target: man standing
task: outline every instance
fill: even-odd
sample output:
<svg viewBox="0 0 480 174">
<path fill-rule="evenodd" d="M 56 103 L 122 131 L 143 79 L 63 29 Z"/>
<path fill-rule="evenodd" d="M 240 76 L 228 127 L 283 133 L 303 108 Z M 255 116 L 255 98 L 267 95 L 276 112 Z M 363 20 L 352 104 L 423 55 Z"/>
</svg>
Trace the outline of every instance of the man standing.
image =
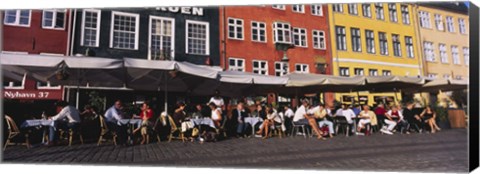
<svg viewBox="0 0 480 174">
<path fill-rule="evenodd" d="M 54 127 L 50 127 L 49 136 L 49 141 L 48 145 L 51 146 L 55 141 L 56 143 L 56 132 L 59 128 L 67 130 L 72 129 L 73 131 L 77 131 L 76 130 L 80 124 L 81 120 L 80 117 L 80 113 L 75 107 L 71 106 L 69 106 L 67 102 L 63 101 L 56 102 L 56 106 L 61 109 L 59 113 L 58 114 L 54 116 L 49 118 L 50 119 L 54 121 L 55 121 Z"/>
</svg>

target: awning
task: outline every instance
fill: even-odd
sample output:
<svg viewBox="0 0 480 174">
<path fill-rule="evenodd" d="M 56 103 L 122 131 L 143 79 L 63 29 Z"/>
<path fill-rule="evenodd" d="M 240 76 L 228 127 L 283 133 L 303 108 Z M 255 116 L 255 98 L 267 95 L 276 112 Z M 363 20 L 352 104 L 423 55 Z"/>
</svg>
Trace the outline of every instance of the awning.
<svg viewBox="0 0 480 174">
<path fill-rule="evenodd" d="M 367 76 L 366 79 L 366 84 L 357 88 L 357 89 L 354 90 L 363 91 L 368 91 L 373 93 L 376 92 L 392 92 L 397 91 L 408 88 L 413 88 L 420 87 L 425 83 L 425 79 L 422 77 L 415 77 L 393 76 Z"/>
</svg>

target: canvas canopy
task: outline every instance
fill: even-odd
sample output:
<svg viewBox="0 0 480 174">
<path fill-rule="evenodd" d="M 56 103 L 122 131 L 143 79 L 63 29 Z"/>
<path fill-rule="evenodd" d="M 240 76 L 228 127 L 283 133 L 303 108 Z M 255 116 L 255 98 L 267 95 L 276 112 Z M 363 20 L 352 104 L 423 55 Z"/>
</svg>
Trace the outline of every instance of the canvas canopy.
<svg viewBox="0 0 480 174">
<path fill-rule="evenodd" d="M 393 92 L 398 91 L 402 89 L 411 88 L 421 87 L 425 82 L 425 79 L 422 77 L 413 77 L 393 76 L 367 76 L 366 78 L 365 76 L 366 84 L 362 86 L 360 86 L 355 90 L 359 91 L 363 91 L 361 90 L 372 92 Z"/>
<path fill-rule="evenodd" d="M 443 79 L 435 79 L 425 84 L 420 88 L 418 88 L 417 92 L 438 92 L 439 90 L 446 91 L 464 90 L 468 88 L 469 81 L 467 80 L 469 79 L 463 80 Z"/>
</svg>

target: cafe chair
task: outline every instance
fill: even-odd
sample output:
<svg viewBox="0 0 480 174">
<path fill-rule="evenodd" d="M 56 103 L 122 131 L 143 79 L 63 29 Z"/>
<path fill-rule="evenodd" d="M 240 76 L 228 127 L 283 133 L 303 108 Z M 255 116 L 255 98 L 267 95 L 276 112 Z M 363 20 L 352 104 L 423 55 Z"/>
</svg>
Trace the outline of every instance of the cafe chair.
<svg viewBox="0 0 480 174">
<path fill-rule="evenodd" d="M 161 122 L 161 118 L 159 118 L 161 117 L 157 118 L 155 122 L 153 127 L 149 130 L 152 130 L 148 133 L 150 134 L 154 134 L 152 135 L 156 136 L 157 140 L 157 143 L 160 143 L 161 142 L 160 135 L 160 131 L 158 130 L 160 122 Z"/>
<path fill-rule="evenodd" d="M 308 125 L 299 124 L 295 124 L 295 122 L 293 122 L 293 118 L 291 122 L 292 128 L 291 137 L 292 137 L 296 136 L 296 132 L 297 134 L 298 132 L 301 128 L 304 137 L 305 139 L 307 138 L 307 134 L 308 134 L 306 130 L 306 126 Z"/>
<path fill-rule="evenodd" d="M 171 124 L 172 128 L 170 132 L 169 139 L 168 137 L 168 142 L 172 142 L 171 141 L 173 138 L 182 140 L 183 144 L 185 141 L 184 133 L 182 131 L 181 127 L 176 125 L 177 124 Z M 177 131 L 178 133 L 178 137 L 174 137 L 174 135 Z"/>
<path fill-rule="evenodd" d="M 20 131 L 13 119 L 9 116 L 5 115 L 5 122 L 6 120 L 8 130 L 8 134 L 6 142 L 3 150 L 5 150 L 8 145 L 16 145 L 19 143 L 14 143 L 13 140 L 15 138 L 22 133 Z M 30 148 L 28 133 L 25 133 L 25 141 L 24 143 L 20 143 L 20 145 L 26 145 L 27 148 Z"/>
<path fill-rule="evenodd" d="M 350 126 L 350 125 L 347 120 L 344 116 L 335 116 L 334 118 L 335 130 L 335 131 L 338 135 L 339 131 L 339 128 L 343 128 L 342 129 L 345 133 L 346 136 L 349 136 Z"/>
<path fill-rule="evenodd" d="M 74 136 L 78 136 L 79 139 L 81 144 L 83 145 L 83 141 L 84 143 L 83 139 L 81 126 L 80 125 L 78 129 L 77 127 L 77 130 L 70 129 L 68 130 L 69 134 L 69 146 L 71 146 L 73 141 Z"/>
<path fill-rule="evenodd" d="M 274 124 L 273 129 L 269 129 L 269 131 L 273 132 L 269 134 L 271 137 L 274 136 L 279 136 L 279 138 L 282 138 L 282 136 L 285 136 L 285 132 L 282 129 L 282 125 L 280 124 L 276 124 L 275 122 L 275 126 Z"/>
<path fill-rule="evenodd" d="M 117 136 L 116 132 L 114 132 L 108 129 L 105 119 L 103 116 L 99 116 L 100 124 L 100 136 L 97 145 L 98 146 L 100 145 L 106 136 L 110 134 L 112 137 L 114 145 L 117 145 L 116 138 L 117 140 Z"/>
</svg>

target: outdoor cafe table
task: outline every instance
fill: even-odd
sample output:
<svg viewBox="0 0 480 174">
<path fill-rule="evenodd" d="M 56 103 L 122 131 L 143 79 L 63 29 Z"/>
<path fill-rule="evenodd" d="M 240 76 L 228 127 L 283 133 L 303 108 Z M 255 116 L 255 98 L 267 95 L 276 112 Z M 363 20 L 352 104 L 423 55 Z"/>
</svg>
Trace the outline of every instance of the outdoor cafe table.
<svg viewBox="0 0 480 174">
<path fill-rule="evenodd" d="M 190 120 L 193 124 L 197 126 L 200 125 L 205 125 L 210 126 L 210 127 L 215 129 L 216 128 L 214 123 L 212 119 L 208 118 L 200 118 L 196 119 L 190 119 Z"/>
<path fill-rule="evenodd" d="M 245 117 L 244 121 L 246 122 L 244 123 L 250 124 L 252 127 L 252 136 L 254 136 L 255 132 L 255 125 L 260 122 L 263 122 L 262 118 L 258 117 Z"/>
<path fill-rule="evenodd" d="M 55 122 L 53 120 L 38 119 L 34 119 L 30 120 L 26 120 L 22 123 L 20 127 L 22 128 L 39 127 L 45 127 L 42 138 L 42 143 L 45 143 L 45 138 L 47 129 L 46 128 L 46 127 L 54 127 Z"/>
<path fill-rule="evenodd" d="M 119 122 L 118 123 L 122 125 L 135 125 L 136 128 L 137 126 L 137 128 L 141 126 L 142 122 L 142 119 L 121 119 L 117 121 Z"/>
</svg>

